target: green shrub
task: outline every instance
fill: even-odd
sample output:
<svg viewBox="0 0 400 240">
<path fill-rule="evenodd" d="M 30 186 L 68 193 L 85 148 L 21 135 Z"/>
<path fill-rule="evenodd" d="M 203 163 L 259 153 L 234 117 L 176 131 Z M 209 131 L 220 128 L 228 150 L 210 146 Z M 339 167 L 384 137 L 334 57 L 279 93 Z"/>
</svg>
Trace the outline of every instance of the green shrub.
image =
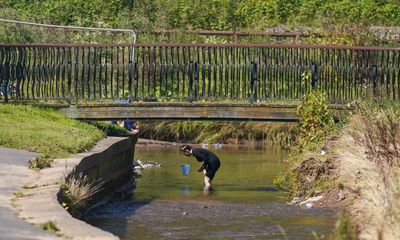
<svg viewBox="0 0 400 240">
<path fill-rule="evenodd" d="M 292 195 L 312 195 L 315 189 L 320 189 L 329 187 L 330 185 L 327 179 L 331 162 L 321 158 L 319 153 L 313 155 L 321 146 L 326 137 L 334 133 L 342 125 L 336 126 L 333 113 L 329 109 L 329 104 L 325 93 L 317 90 L 313 90 L 309 93 L 304 95 L 302 103 L 298 106 L 297 111 L 299 118 L 299 123 L 296 129 L 297 137 L 293 145 L 290 150 L 290 153 L 285 165 L 284 172 L 274 179 L 274 184 L 280 187 L 290 190 Z"/>
<path fill-rule="evenodd" d="M 311 150 L 315 149 L 315 145 L 325 138 L 334 128 L 334 120 L 332 112 L 328 109 L 329 103 L 327 100 L 326 94 L 322 91 L 312 90 L 309 94 L 305 94 L 302 102 L 297 109 L 297 113 L 299 120 L 298 131 L 299 135 L 297 139 L 297 144 L 296 148 L 301 152 L 305 150 Z"/>
</svg>

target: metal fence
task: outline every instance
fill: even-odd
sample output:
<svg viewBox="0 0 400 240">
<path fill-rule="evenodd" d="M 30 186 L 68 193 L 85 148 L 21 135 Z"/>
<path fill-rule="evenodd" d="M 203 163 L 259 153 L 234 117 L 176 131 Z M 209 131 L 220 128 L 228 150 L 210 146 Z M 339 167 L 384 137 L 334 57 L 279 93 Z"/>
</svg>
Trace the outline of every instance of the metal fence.
<svg viewBox="0 0 400 240">
<path fill-rule="evenodd" d="M 223 45 L 157 44 L 105 45 L 7 45 L 1 44 L 0 55 L 1 98 L 5 100 L 14 99 L 28 99 L 64 100 L 70 103 L 85 101 L 115 100 L 122 99 L 130 101 L 187 101 L 212 100 L 241 101 L 294 100 L 300 99 L 313 88 L 325 91 L 331 102 L 346 102 L 358 99 L 377 99 L 400 100 L 400 48 L 356 47 L 315 46 L 299 45 L 248 45 L 227 44 Z"/>
</svg>

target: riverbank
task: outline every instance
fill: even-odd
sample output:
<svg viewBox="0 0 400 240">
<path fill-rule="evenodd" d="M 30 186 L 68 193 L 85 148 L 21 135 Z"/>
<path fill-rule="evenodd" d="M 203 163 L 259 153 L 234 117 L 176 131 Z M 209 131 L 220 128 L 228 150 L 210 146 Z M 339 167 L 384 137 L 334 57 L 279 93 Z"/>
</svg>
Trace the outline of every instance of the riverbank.
<svg viewBox="0 0 400 240">
<path fill-rule="evenodd" d="M 400 239 L 400 204 L 398 200 L 400 193 L 400 144 L 400 127 L 399 123 L 400 119 L 400 113 L 397 106 L 390 106 L 387 108 L 383 107 L 361 108 L 359 113 L 351 118 L 349 126 L 340 138 L 335 148 L 333 157 L 337 158 L 338 165 L 337 178 L 337 185 L 344 194 L 345 202 L 345 210 L 356 229 L 350 231 L 350 235 L 354 230 L 356 239 Z"/>
<path fill-rule="evenodd" d="M 278 144 L 282 146 L 289 146 L 294 140 L 294 130 L 297 124 L 291 123 L 278 123 L 248 122 L 226 122 L 204 121 L 144 121 L 140 123 L 140 138 L 151 139 L 169 142 L 190 142 L 196 144 L 211 144 L 220 143 L 237 145 L 238 144 L 259 144 L 263 145 L 268 144 Z"/>
<path fill-rule="evenodd" d="M 312 151 L 301 155 L 302 160 L 298 161 L 296 167 L 292 168 L 290 174 L 296 177 L 298 187 L 292 189 L 292 198 L 303 200 L 313 197 L 320 197 L 320 201 L 313 203 L 319 206 L 326 207 L 339 207 L 343 210 L 337 226 L 337 239 L 400 239 L 400 218 L 400 205 L 398 201 L 400 194 L 400 178 L 399 174 L 400 168 L 400 124 L 400 113 L 397 106 L 384 107 L 380 106 L 359 106 L 357 113 L 351 116 L 348 125 L 342 131 L 328 136 Z"/>
<path fill-rule="evenodd" d="M 58 112 L 56 108 L 27 106 L 23 105 L 0 104 L 0 147 L 1 153 L 0 162 L 1 168 L 0 189 L 0 216 L 2 224 L 0 228 L 0 235 L 9 239 L 117 239 L 113 235 L 91 226 L 84 222 L 70 216 L 71 210 L 77 206 L 91 207 L 108 198 L 116 191 L 120 194 L 129 194 L 126 190 L 119 187 L 131 180 L 134 148 L 137 136 L 127 136 L 126 130 L 104 123 L 94 123 L 90 124 L 68 119 Z M 121 133 L 125 138 L 106 137 L 106 133 Z M 15 149 L 22 149 L 36 152 L 19 151 Z"/>
<path fill-rule="evenodd" d="M 51 108 L 37 107 L 23 105 L 5 104 L 0 104 L 0 146 L 8 148 L 25 150 L 39 153 L 39 157 L 35 161 L 30 163 L 32 168 L 38 168 L 49 167 L 53 158 L 62 158 L 79 152 L 86 151 L 92 147 L 96 142 L 105 137 L 106 134 L 93 125 L 82 122 L 69 119 L 64 116 L 55 109 Z"/>
</svg>

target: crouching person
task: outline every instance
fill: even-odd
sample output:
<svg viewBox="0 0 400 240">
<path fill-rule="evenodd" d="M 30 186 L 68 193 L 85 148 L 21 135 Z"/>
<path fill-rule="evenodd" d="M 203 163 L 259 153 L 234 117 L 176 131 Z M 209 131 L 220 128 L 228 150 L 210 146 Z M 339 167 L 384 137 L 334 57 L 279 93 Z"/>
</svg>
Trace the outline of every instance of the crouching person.
<svg viewBox="0 0 400 240">
<path fill-rule="evenodd" d="M 181 148 L 182 153 L 186 156 L 191 157 L 189 156 L 194 156 L 199 162 L 203 162 L 203 164 L 198 171 L 203 172 L 204 176 L 204 182 L 205 184 L 204 191 L 210 191 L 212 188 L 212 181 L 216 173 L 220 166 L 220 160 L 215 154 L 208 150 L 200 148 L 192 148 L 191 146 L 187 145 L 182 145 Z"/>
</svg>

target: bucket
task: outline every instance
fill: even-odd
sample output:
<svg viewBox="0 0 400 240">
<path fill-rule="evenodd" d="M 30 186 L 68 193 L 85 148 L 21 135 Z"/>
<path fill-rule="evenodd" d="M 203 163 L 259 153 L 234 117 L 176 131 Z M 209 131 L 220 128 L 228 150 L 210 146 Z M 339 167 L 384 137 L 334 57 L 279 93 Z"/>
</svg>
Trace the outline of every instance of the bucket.
<svg viewBox="0 0 400 240">
<path fill-rule="evenodd" d="M 186 164 L 182 164 L 181 167 L 182 175 L 184 176 L 188 176 L 190 169 L 190 165 Z"/>
</svg>

